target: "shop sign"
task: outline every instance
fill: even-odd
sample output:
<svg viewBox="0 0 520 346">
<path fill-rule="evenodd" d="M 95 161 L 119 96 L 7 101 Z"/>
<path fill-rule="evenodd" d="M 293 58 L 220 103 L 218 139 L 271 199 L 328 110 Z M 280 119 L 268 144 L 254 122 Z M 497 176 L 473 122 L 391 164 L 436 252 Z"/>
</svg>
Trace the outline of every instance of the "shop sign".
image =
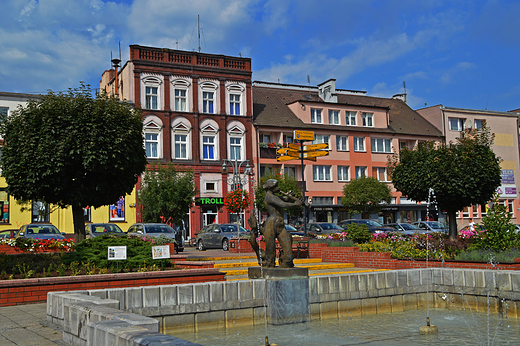
<svg viewBox="0 0 520 346">
<path fill-rule="evenodd" d="M 514 170 L 506 169 L 502 169 L 501 176 L 501 183 L 504 184 L 515 184 L 514 174 Z"/>
<path fill-rule="evenodd" d="M 501 198 L 515 198 L 517 197 L 517 193 L 516 186 L 514 185 L 501 185 L 497 190 L 497 192 Z"/>
<path fill-rule="evenodd" d="M 222 197 L 207 197 L 209 198 L 203 197 L 199 197 L 195 198 L 195 204 L 199 206 L 219 205 L 223 205 L 224 204 L 223 199 Z"/>
<path fill-rule="evenodd" d="M 334 211 L 334 208 L 330 207 L 313 207 L 311 208 L 315 211 Z"/>
</svg>

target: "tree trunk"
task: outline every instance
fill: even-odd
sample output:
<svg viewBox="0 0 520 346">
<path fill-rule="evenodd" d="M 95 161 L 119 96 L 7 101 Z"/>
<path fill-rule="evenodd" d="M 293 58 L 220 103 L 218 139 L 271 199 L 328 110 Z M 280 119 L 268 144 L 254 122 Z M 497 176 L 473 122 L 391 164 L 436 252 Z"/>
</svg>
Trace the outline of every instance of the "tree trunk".
<svg viewBox="0 0 520 346">
<path fill-rule="evenodd" d="M 447 211 L 448 218 L 449 224 L 449 232 L 450 240 L 455 240 L 457 237 L 458 232 L 457 228 L 456 215 L 456 211 Z"/>
<path fill-rule="evenodd" d="M 78 244 L 86 238 L 85 225 L 84 212 L 82 207 L 80 206 L 72 206 L 73 220 L 74 230 L 75 240 L 75 244 Z"/>
</svg>

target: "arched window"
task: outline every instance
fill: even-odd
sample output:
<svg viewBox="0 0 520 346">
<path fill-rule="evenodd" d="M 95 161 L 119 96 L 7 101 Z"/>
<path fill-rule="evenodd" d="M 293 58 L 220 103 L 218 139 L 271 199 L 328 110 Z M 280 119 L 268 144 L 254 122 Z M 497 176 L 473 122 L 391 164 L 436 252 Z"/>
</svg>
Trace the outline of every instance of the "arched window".
<svg viewBox="0 0 520 346">
<path fill-rule="evenodd" d="M 233 115 L 244 115 L 245 104 L 244 93 L 245 89 L 243 86 L 236 84 L 231 84 L 226 87 L 228 94 L 228 103 L 227 108 L 228 114 Z"/>
<path fill-rule="evenodd" d="M 201 155 L 200 157 L 204 160 L 210 160 L 214 161 L 219 159 L 218 154 L 218 125 L 213 121 L 209 121 L 202 122 L 200 131 L 201 145 Z"/>
<path fill-rule="evenodd" d="M 172 125 L 172 139 L 173 159 L 178 160 L 184 160 L 191 159 L 192 156 L 191 151 L 191 131 L 192 127 L 188 120 L 184 118 L 176 118 Z"/>
<path fill-rule="evenodd" d="M 142 85 L 142 90 L 141 103 L 144 109 L 158 110 L 162 108 L 161 87 L 163 82 L 161 78 L 154 76 L 146 76 L 141 79 Z"/>
<path fill-rule="evenodd" d="M 219 85 L 213 82 L 207 81 L 200 83 L 200 94 L 199 98 L 201 103 L 198 108 L 202 110 L 202 113 L 210 114 L 214 114 L 218 113 L 218 109 L 217 105 L 219 104 L 219 100 L 217 91 Z"/>
<path fill-rule="evenodd" d="M 162 130 L 163 126 L 161 120 L 156 116 L 152 115 L 148 116 L 144 119 L 144 124 L 143 129 L 145 145 L 146 154 L 147 158 L 152 159 L 158 159 L 162 157 Z"/>
<path fill-rule="evenodd" d="M 181 112 L 186 112 L 190 111 L 189 102 L 189 91 L 190 83 L 183 79 L 176 79 L 172 81 L 173 96 L 174 102 L 173 107 L 174 111 Z"/>
</svg>

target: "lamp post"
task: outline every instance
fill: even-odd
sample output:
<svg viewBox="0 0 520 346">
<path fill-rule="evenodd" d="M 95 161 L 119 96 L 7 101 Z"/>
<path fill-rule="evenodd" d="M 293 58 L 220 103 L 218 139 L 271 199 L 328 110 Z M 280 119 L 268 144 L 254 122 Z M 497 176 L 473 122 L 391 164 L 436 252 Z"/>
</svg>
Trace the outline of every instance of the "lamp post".
<svg viewBox="0 0 520 346">
<path fill-rule="evenodd" d="M 224 159 L 221 169 L 222 174 L 229 174 L 229 169 L 228 165 L 232 166 L 232 182 L 227 184 L 232 185 L 232 190 L 242 189 L 243 184 L 247 181 L 247 177 L 252 174 L 252 170 L 249 164 L 249 160 L 240 161 L 236 160 L 232 160 Z M 241 173 L 241 168 L 245 164 L 244 169 L 245 167 L 244 173 L 244 177 L 242 180 Z"/>
</svg>

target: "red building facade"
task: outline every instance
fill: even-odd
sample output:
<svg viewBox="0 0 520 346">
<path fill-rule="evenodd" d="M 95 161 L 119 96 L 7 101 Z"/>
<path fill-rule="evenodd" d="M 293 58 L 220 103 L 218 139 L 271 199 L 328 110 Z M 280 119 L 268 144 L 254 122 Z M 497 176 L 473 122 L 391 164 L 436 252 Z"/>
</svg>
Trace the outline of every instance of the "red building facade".
<svg viewBox="0 0 520 346">
<path fill-rule="evenodd" d="M 131 45 L 130 58 L 119 71 L 113 69 L 104 71 L 100 85 L 102 89 L 112 94 L 118 94 L 121 99 L 132 101 L 143 110 L 144 143 L 149 162 L 173 163 L 194 170 L 197 193 L 196 202 L 181 227 L 185 229 L 184 238 L 193 237 L 204 225 L 215 222 L 222 223 L 231 221 L 233 216 L 229 214 L 222 203 L 224 197 L 232 187 L 233 176 L 240 179 L 243 188 L 252 192 L 253 183 L 245 171 L 247 165 L 253 166 L 253 162 L 245 161 L 252 158 L 252 82 L 251 59 L 245 58 Z M 243 163 L 237 172 L 221 173 L 223 162 L 230 162 Z M 247 210 L 242 217 L 245 221 L 252 210 Z"/>
</svg>

